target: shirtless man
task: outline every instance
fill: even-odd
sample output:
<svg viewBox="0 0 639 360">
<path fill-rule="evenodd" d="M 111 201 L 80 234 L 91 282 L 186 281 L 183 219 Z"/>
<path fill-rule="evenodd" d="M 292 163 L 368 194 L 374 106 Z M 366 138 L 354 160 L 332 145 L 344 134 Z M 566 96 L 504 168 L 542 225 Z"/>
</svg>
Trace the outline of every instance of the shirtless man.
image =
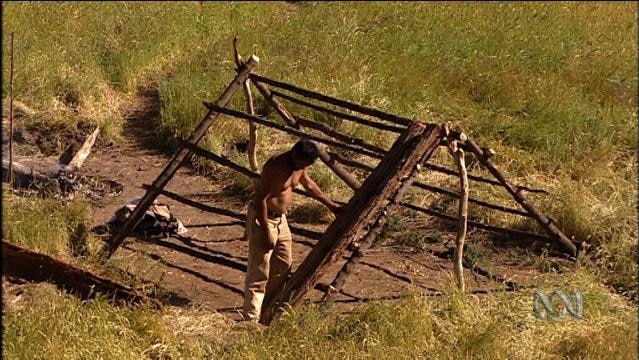
<svg viewBox="0 0 639 360">
<path fill-rule="evenodd" d="M 339 212 L 340 206 L 329 199 L 309 176 L 306 169 L 318 158 L 318 150 L 315 144 L 308 140 L 301 140 L 294 145 L 292 149 L 269 159 L 264 166 L 252 200 L 249 205 L 247 213 L 246 237 L 249 243 L 249 256 L 245 284 L 243 314 L 244 320 L 259 321 L 264 296 L 272 296 L 281 289 L 291 270 L 292 258 L 292 238 L 285 215 L 291 202 L 293 190 L 299 183 L 307 190 L 310 196 L 324 204 L 334 213 Z"/>
</svg>

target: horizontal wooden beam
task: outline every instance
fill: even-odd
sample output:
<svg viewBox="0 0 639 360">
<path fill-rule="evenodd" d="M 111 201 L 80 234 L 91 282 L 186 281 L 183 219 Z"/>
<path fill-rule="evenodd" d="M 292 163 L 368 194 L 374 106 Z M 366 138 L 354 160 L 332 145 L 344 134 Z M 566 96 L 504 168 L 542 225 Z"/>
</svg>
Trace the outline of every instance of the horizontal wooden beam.
<svg viewBox="0 0 639 360">
<path fill-rule="evenodd" d="M 204 211 L 234 218 L 240 220 L 244 226 L 246 223 L 246 215 L 232 210 L 216 207 L 192 200 L 167 190 L 161 190 L 160 194 L 170 198 L 181 203 L 198 209 Z M 311 239 L 317 240 L 320 239 L 323 233 L 307 229 L 290 224 L 288 225 L 292 233 Z M 145 189 L 149 189 L 152 187 L 146 183 L 141 186 Z"/>
<path fill-rule="evenodd" d="M 183 146 L 190 146 L 191 151 L 195 154 L 217 162 L 221 165 L 226 166 L 243 174 L 250 177 L 255 178 L 260 176 L 259 174 L 248 169 L 238 164 L 199 147 L 186 144 Z M 501 227 L 493 226 L 472 221 L 468 221 L 468 225 L 473 227 L 489 231 L 506 234 L 549 241 L 551 239 L 546 236 L 533 233 L 509 229 Z M 401 202 L 400 204 L 407 208 L 446 220 L 456 222 L 458 218 L 405 202 Z M 311 198 L 307 192 L 299 189 L 294 189 L 294 192 L 307 197 Z M 342 202 L 333 200 L 339 204 L 345 204 Z"/>
<path fill-rule="evenodd" d="M 328 125 L 300 116 L 293 116 L 299 125 L 321 131 L 323 133 L 347 144 L 355 145 L 368 150 L 379 153 L 385 153 L 387 150 L 382 147 L 372 144 L 360 138 L 350 136 L 346 134 L 334 129 Z"/>
<path fill-rule="evenodd" d="M 183 146 L 190 149 L 195 155 L 211 160 L 221 165 L 229 168 L 251 178 L 259 178 L 262 176 L 260 174 L 230 160 L 207 150 L 199 147 L 195 145 L 189 143 L 181 139 L 178 139 L 179 143 Z M 303 190 L 295 188 L 293 191 L 298 194 L 302 195 L 309 198 L 312 198 L 309 193 Z"/>
<path fill-rule="evenodd" d="M 270 92 L 276 96 L 287 100 L 293 103 L 319 111 L 323 112 L 341 119 L 378 129 L 395 133 L 400 133 L 404 131 L 405 127 L 385 124 L 368 120 L 363 118 L 333 110 L 319 105 L 316 105 L 280 92 L 274 90 Z"/>
<path fill-rule="evenodd" d="M 271 120 L 256 116 L 253 116 L 244 112 L 239 111 L 218 106 L 212 103 L 204 102 L 205 106 L 211 110 L 238 118 L 249 120 L 264 126 L 270 127 L 302 138 L 306 138 L 331 146 L 351 151 L 364 155 L 380 159 L 384 156 L 374 152 L 351 145 L 345 144 L 341 142 L 318 136 L 287 126 L 281 125 Z"/>
<path fill-rule="evenodd" d="M 498 233 L 540 240 L 547 242 L 551 242 L 551 238 L 547 236 L 534 233 L 527 232 L 489 225 L 469 220 L 467 225 L 480 229 Z M 443 219 L 452 222 L 457 223 L 459 218 L 449 215 L 430 209 L 422 207 L 409 203 L 403 201 L 399 204 L 409 209 Z"/>
<path fill-rule="evenodd" d="M 498 211 L 510 213 L 526 217 L 531 217 L 527 212 L 501 205 L 493 204 L 469 196 L 469 202 L 476 204 L 480 206 L 496 210 Z M 426 184 L 422 182 L 416 181 L 413 182 L 413 186 L 428 191 L 445 195 L 456 198 L 459 198 L 459 194 L 453 191 L 431 185 Z M 354 160 L 350 160 L 336 154 L 330 153 L 331 156 L 337 161 L 345 165 L 371 172 L 375 167 Z"/>
<path fill-rule="evenodd" d="M 392 114 L 376 109 L 333 97 L 321 94 L 317 92 L 301 88 L 294 85 L 260 76 L 255 74 L 250 75 L 251 80 L 257 81 L 263 83 L 279 88 L 293 92 L 308 98 L 312 98 L 321 101 L 374 117 L 397 124 L 407 126 L 413 122 L 414 120 Z"/>
</svg>

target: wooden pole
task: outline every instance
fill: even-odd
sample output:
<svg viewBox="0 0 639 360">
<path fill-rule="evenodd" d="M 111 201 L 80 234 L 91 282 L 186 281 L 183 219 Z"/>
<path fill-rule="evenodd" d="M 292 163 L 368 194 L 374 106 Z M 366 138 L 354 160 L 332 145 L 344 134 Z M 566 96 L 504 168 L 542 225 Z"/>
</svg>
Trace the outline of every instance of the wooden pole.
<svg viewBox="0 0 639 360">
<path fill-rule="evenodd" d="M 268 103 L 276 109 L 278 113 L 288 125 L 297 128 L 301 125 L 298 121 L 301 118 L 292 116 L 278 100 L 273 97 L 276 92 L 279 96 L 307 107 L 327 112 L 339 117 L 346 118 L 351 117 L 351 115 L 344 114 L 306 102 L 296 99 L 284 94 L 269 90 L 267 86 L 252 77 L 251 79 Z M 429 169 L 450 175 L 457 176 L 457 172 L 437 165 L 425 163 L 425 166 Z M 346 182 L 345 176 L 348 172 L 336 163 L 330 164 L 326 164 L 341 178 Z M 486 179 L 478 176 L 468 175 L 471 180 L 502 186 L 500 182 L 490 179 Z M 368 148 L 370 150 L 378 153 L 374 157 L 369 153 L 351 150 L 357 153 L 379 159 L 387 152 L 384 150 Z M 519 186 L 520 189 L 532 192 L 548 193 L 545 190 L 533 189 L 523 186 Z M 330 155 L 325 154 L 320 157 L 323 159 L 331 159 Z M 364 141 L 363 139 L 354 138 L 350 139 L 356 142 Z M 379 123 L 373 123 L 368 126 L 378 127 Z M 399 132 L 403 131 L 402 128 L 396 128 Z M 366 120 L 355 117 L 360 120 Z M 351 118 L 350 120 L 358 121 Z M 326 135 L 332 136 L 330 133 Z M 303 121 L 308 119 L 302 119 Z M 520 215 L 524 214 L 520 212 Z"/>
<path fill-rule="evenodd" d="M 229 168 L 251 178 L 255 179 L 259 179 L 261 175 L 258 173 L 242 166 L 230 160 L 199 147 L 195 145 L 189 143 L 183 140 L 180 140 L 181 145 L 191 150 L 195 155 L 203 157 L 216 162 L 221 165 Z M 309 193 L 303 190 L 295 188 L 293 192 L 309 198 L 312 198 Z M 333 200 L 334 202 L 339 203 L 338 201 Z M 313 198 L 313 200 L 317 200 Z"/>
<path fill-rule="evenodd" d="M 108 242 L 101 250 L 100 257 L 104 259 L 110 258 L 115 251 L 134 228 L 142 218 L 145 212 L 159 194 L 159 190 L 164 188 L 184 161 L 191 153 L 189 149 L 181 147 L 175 154 L 154 182 L 151 189 L 148 190 L 124 225 L 122 231 L 114 234 Z M 216 105 L 222 107 L 226 105 L 241 86 L 252 70 L 259 62 L 259 58 L 255 56 L 251 56 L 242 69 L 217 100 Z M 188 142 L 195 145 L 201 140 L 210 126 L 219 117 L 219 113 L 210 109 L 204 118 L 189 138 Z"/>
<path fill-rule="evenodd" d="M 232 161 L 206 150 L 182 140 L 180 140 L 181 145 L 190 149 L 195 155 L 204 157 L 252 178 L 259 178 L 260 174 L 242 166 Z M 484 230 L 521 237 L 531 238 L 546 241 L 551 239 L 549 237 L 537 234 L 488 225 L 476 222 L 469 221 L 467 225 Z M 399 202 L 402 206 L 412 210 L 453 222 L 457 222 L 457 218 L 449 215 L 443 214 L 439 212 L 404 202 Z M 352 181 L 344 180 L 354 191 L 360 187 L 357 181 L 353 179 Z M 295 193 L 311 198 L 309 194 L 302 190 L 298 189 L 294 189 Z M 337 203 L 341 203 L 334 200 L 332 200 Z M 334 161 L 332 157 L 330 161 Z M 331 156 L 334 157 L 333 153 Z"/>
<path fill-rule="evenodd" d="M 366 155 L 377 158 L 381 158 L 384 156 L 368 150 L 362 149 L 356 146 L 347 144 L 324 137 L 313 135 L 289 126 L 281 125 L 273 121 L 239 111 L 223 107 L 212 103 L 204 102 L 205 106 L 214 111 L 224 114 L 253 121 L 264 126 L 270 127 L 302 138 L 307 138 L 328 145 L 344 149 Z"/>
<path fill-rule="evenodd" d="M 361 138 L 353 137 L 336 130 L 329 126 L 320 122 L 315 121 L 301 116 L 294 116 L 294 117 L 299 125 L 302 126 L 320 131 L 326 135 L 330 136 L 347 144 L 356 145 L 368 150 L 381 154 L 385 154 L 387 150 L 379 146 L 369 143 Z"/>
<path fill-rule="evenodd" d="M 337 111 L 318 105 L 316 105 L 280 92 L 275 90 L 270 91 L 274 96 L 285 99 L 291 102 L 319 111 L 321 111 L 330 115 L 349 121 L 375 128 L 380 130 L 392 132 L 400 134 L 405 130 L 405 127 L 395 126 L 369 120 L 359 117 Z"/>
<path fill-rule="evenodd" d="M 294 85 L 271 79 L 252 73 L 250 77 L 252 81 L 266 84 L 293 92 L 308 98 L 312 98 L 318 100 L 354 111 L 381 119 L 392 123 L 406 126 L 412 123 L 413 120 L 381 111 L 373 108 L 353 103 L 348 101 L 325 95 L 309 90 L 298 87 Z"/>
<path fill-rule="evenodd" d="M 255 125 L 252 121 L 247 121 L 249 126 L 249 139 L 247 149 L 250 168 L 254 171 L 258 170 L 256 155 L 257 130 Z M 243 83 L 243 87 L 246 97 L 246 104 L 247 112 L 251 115 L 255 115 L 252 93 L 250 87 L 250 80 L 247 78 Z M 233 40 L 234 58 L 238 71 L 242 68 L 243 64 L 241 57 L 238 50 L 238 36 L 236 35 Z"/>
<path fill-rule="evenodd" d="M 410 173 L 420 161 L 425 160 L 434 152 L 438 145 L 442 132 L 439 126 L 432 124 L 425 125 L 415 122 L 398 138 L 388 154 L 373 173 L 369 176 L 347 204 L 343 208 L 325 232 L 324 236 L 312 250 L 295 272 L 284 288 L 270 299 L 264 301 L 261 322 L 266 324 L 270 323 L 278 309 L 286 302 L 293 304 L 303 297 L 306 292 L 311 289 L 320 277 L 333 262 L 339 259 L 348 245 L 357 235 L 359 231 L 369 224 L 376 218 L 388 199 L 394 197 L 401 185 L 401 180 Z"/>
<path fill-rule="evenodd" d="M 466 139 L 465 142 L 477 158 L 506 189 L 521 206 L 548 232 L 551 237 L 557 241 L 574 257 L 577 253 L 577 249 L 574 243 L 570 240 L 556 227 L 554 223 L 543 214 L 521 194 L 521 189 L 514 185 L 510 184 L 503 173 L 495 166 L 488 156 L 486 156 L 481 148 L 471 139 Z"/>
<path fill-rule="evenodd" d="M 11 39 L 10 74 L 10 90 L 9 88 L 10 96 L 9 119 L 10 124 L 9 145 L 9 185 L 13 186 L 14 181 L 13 160 L 13 140 L 14 134 L 13 117 L 13 85 L 14 63 L 14 32 L 11 32 Z"/>
<path fill-rule="evenodd" d="M 204 211 L 234 218 L 239 220 L 245 224 L 246 220 L 246 215 L 232 210 L 216 207 L 189 199 L 178 194 L 165 190 L 160 190 L 160 194 L 186 205 Z M 317 240 L 322 237 L 323 233 L 289 224 L 290 229 L 293 234 L 303 236 L 310 239 Z M 143 184 L 142 187 L 147 190 L 151 188 L 151 185 Z"/>
<path fill-rule="evenodd" d="M 290 126 L 296 129 L 300 129 L 300 125 L 297 121 L 278 100 L 273 97 L 273 95 L 267 86 L 257 81 L 253 81 L 254 84 L 263 97 L 271 107 L 273 107 L 282 119 Z M 353 188 L 351 185 L 358 183 L 339 163 L 332 161 L 329 155 L 320 147 L 318 147 L 319 155 L 320 158 L 324 163 L 330 169 L 339 177 Z M 343 145 L 338 142 L 331 142 L 333 146 L 343 147 Z M 316 141 L 326 143 L 315 137 Z M 366 152 L 366 154 L 373 154 L 370 152 Z M 309 137 L 307 134 L 305 137 Z"/>
<path fill-rule="evenodd" d="M 449 151 L 454 158 L 458 167 L 460 180 L 460 192 L 458 218 L 458 229 L 456 237 L 456 246 L 454 254 L 454 270 L 458 285 L 459 288 L 462 293 L 465 291 L 465 285 L 463 273 L 463 254 L 464 242 L 467 230 L 467 215 L 469 191 L 467 173 L 465 163 L 464 152 L 462 148 L 458 147 L 456 141 L 451 141 L 449 144 Z"/>
<path fill-rule="evenodd" d="M 517 209 L 501 205 L 489 203 L 475 198 L 469 197 L 469 202 L 474 203 L 480 206 L 500 211 L 520 215 L 520 216 L 531 217 L 527 212 Z M 343 164 L 344 165 L 368 171 L 373 171 L 374 167 L 355 160 L 351 160 L 330 152 L 328 153 L 334 160 Z M 424 190 L 449 196 L 459 198 L 460 194 L 456 193 L 452 191 L 435 186 L 429 185 L 418 181 L 414 181 L 413 186 Z"/>
<path fill-rule="evenodd" d="M 406 178 L 398 191 L 381 213 L 377 220 L 351 255 L 347 261 L 342 267 L 335 278 L 328 287 L 321 301 L 326 305 L 331 302 L 334 293 L 340 291 L 348 277 L 364 255 L 365 251 L 370 248 L 381 232 L 387 220 L 389 214 L 398 206 L 399 202 L 406 192 L 411 186 L 420 169 L 418 164 L 413 170 L 410 175 Z"/>
</svg>

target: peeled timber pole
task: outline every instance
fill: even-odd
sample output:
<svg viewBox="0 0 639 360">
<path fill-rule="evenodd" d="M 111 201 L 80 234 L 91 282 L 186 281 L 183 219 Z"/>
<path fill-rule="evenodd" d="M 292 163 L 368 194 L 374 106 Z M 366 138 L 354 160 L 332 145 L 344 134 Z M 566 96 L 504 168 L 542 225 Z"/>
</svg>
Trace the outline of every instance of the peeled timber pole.
<svg viewBox="0 0 639 360">
<path fill-rule="evenodd" d="M 151 188 L 147 191 L 131 215 L 125 223 L 121 231 L 115 233 L 108 242 L 101 250 L 99 256 L 104 259 L 110 258 L 115 251 L 142 218 L 145 212 L 157 197 L 179 168 L 184 160 L 191 154 L 191 150 L 185 147 L 180 147 L 173 157 L 153 183 Z M 254 67 L 259 63 L 259 58 L 254 55 L 247 61 L 234 79 L 220 96 L 215 104 L 219 106 L 224 107 L 245 81 Z M 207 114 L 191 135 L 187 141 L 192 144 L 197 145 L 211 125 L 218 117 L 220 113 L 210 109 Z"/>
<path fill-rule="evenodd" d="M 256 156 L 257 128 L 255 124 L 251 121 L 247 121 L 249 126 L 249 137 L 247 149 L 250 168 L 254 171 L 258 171 L 258 166 Z M 243 83 L 243 87 L 246 97 L 246 104 L 247 112 L 251 115 L 255 115 L 252 93 L 250 87 L 250 80 L 247 78 Z M 242 67 L 243 63 L 239 53 L 237 44 L 239 39 L 237 35 L 233 38 L 234 58 L 238 72 Z"/>
<path fill-rule="evenodd" d="M 521 189 L 513 185 L 506 179 L 504 175 L 493 163 L 480 147 L 472 140 L 469 137 L 465 142 L 478 159 L 506 189 L 513 197 L 553 238 L 559 241 L 572 256 L 576 256 L 577 249 L 574 243 L 570 240 L 556 227 L 554 223 L 543 214 L 521 194 Z"/>
<path fill-rule="evenodd" d="M 458 218 L 458 228 L 456 238 L 456 245 L 454 255 L 454 271 L 459 289 L 463 293 L 465 290 L 465 284 L 463 274 L 463 251 L 465 238 L 467 230 L 467 223 L 468 201 L 469 193 L 468 180 L 463 149 L 457 145 L 457 141 L 454 140 L 449 142 L 448 147 L 450 153 L 454 158 L 458 168 L 460 181 L 460 192 Z M 462 140 L 466 138 L 466 134 L 460 133 L 459 136 Z"/>
<path fill-rule="evenodd" d="M 419 162 L 427 159 L 438 146 L 442 132 L 439 126 L 432 124 L 425 125 L 415 121 L 397 140 L 387 155 L 343 208 L 325 232 L 324 236 L 311 251 L 289 280 L 284 288 L 272 298 L 264 301 L 261 322 L 268 325 L 285 302 L 293 304 L 302 298 L 308 290 L 312 289 L 317 281 L 325 272 L 330 265 L 339 259 L 349 244 L 363 228 L 372 222 L 383 208 L 389 198 L 393 198 L 401 186 L 401 181 L 405 176 L 409 175 Z"/>
</svg>

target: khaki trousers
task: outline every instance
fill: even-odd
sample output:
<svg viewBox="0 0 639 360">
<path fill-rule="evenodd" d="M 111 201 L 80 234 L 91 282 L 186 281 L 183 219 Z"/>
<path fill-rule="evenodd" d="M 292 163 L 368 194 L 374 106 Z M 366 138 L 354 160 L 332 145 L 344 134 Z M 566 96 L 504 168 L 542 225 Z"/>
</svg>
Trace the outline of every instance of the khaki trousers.
<svg viewBox="0 0 639 360">
<path fill-rule="evenodd" d="M 268 229 L 276 240 L 275 249 L 267 250 L 265 235 L 258 224 L 254 205 L 250 204 L 247 213 L 246 236 L 248 241 L 249 251 L 247 271 L 245 281 L 243 316 L 245 320 L 258 321 L 261 313 L 261 308 L 265 297 L 274 296 L 283 286 L 291 271 L 292 257 L 292 237 L 284 213 L 280 218 L 268 219 Z"/>
</svg>

